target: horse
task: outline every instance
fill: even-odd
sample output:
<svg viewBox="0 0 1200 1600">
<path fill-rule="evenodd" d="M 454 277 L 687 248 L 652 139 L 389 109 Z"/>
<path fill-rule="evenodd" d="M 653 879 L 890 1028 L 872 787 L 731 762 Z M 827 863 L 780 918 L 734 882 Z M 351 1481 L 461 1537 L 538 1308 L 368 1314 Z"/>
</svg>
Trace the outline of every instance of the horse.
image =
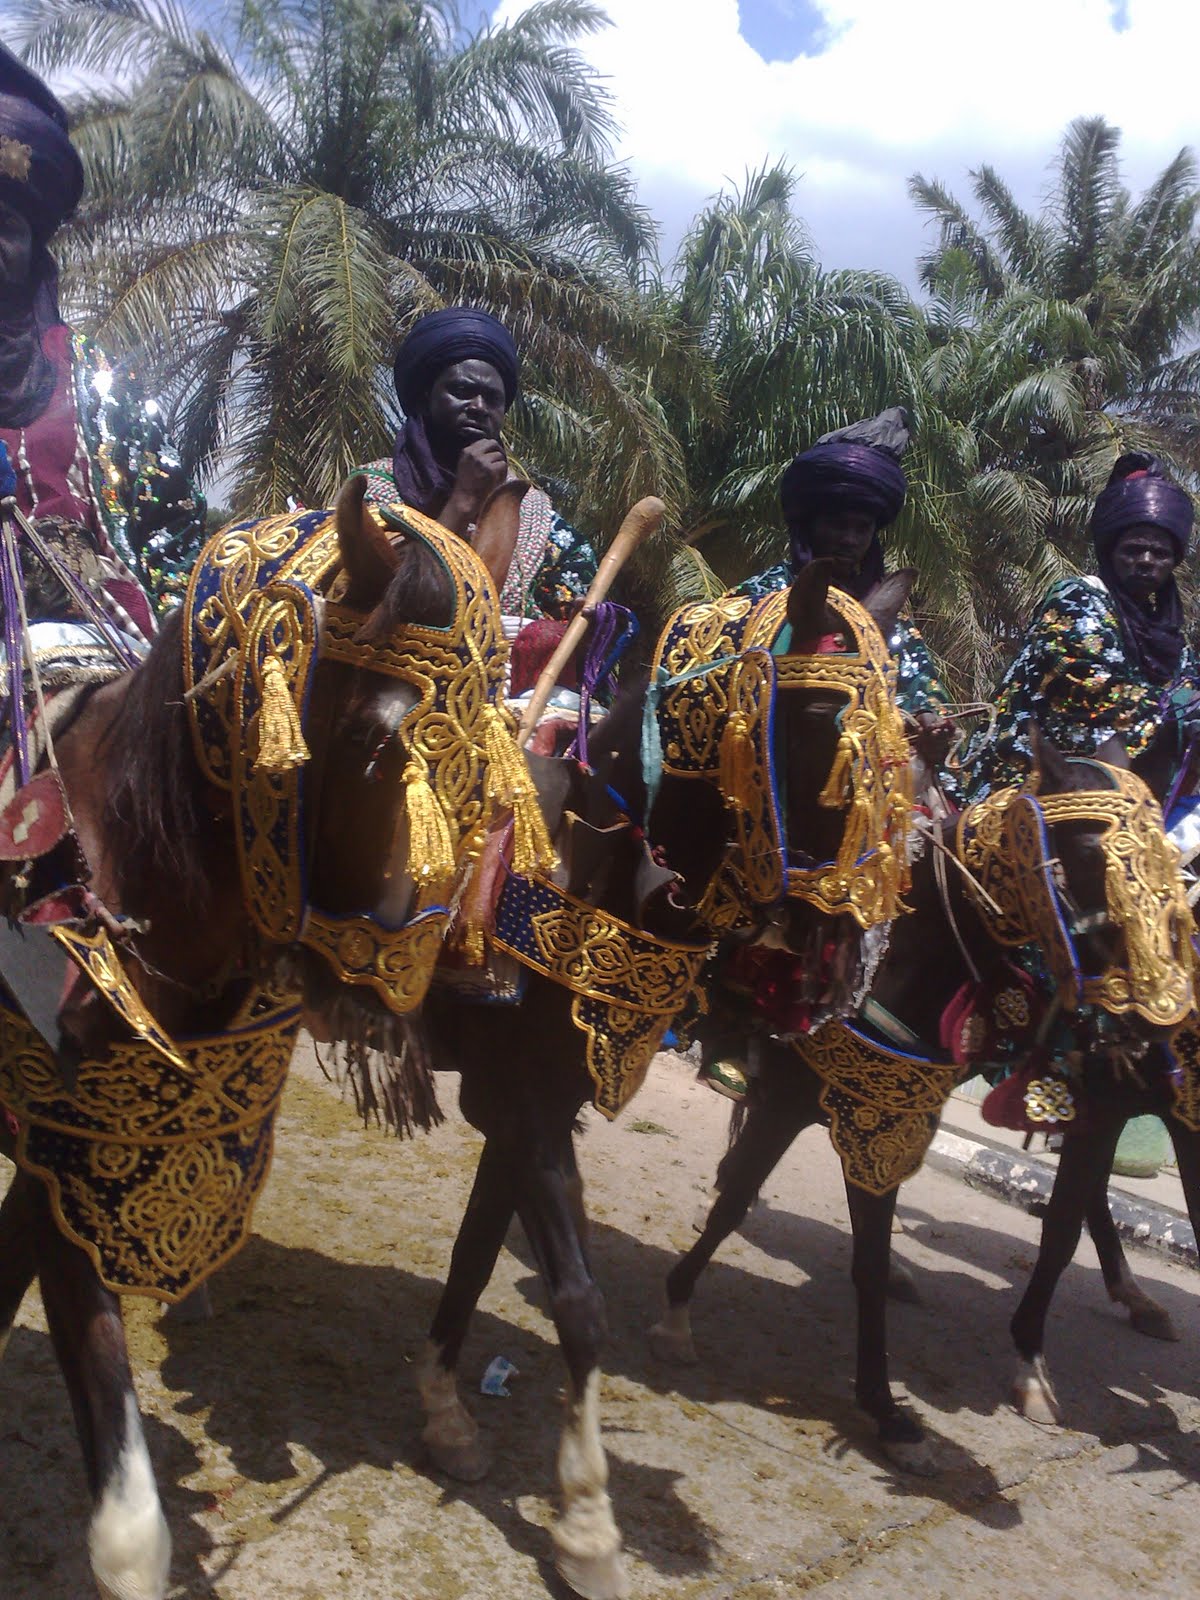
<svg viewBox="0 0 1200 1600">
<path fill-rule="evenodd" d="M 855 1388 L 857 1404 L 876 1422 L 881 1449 L 897 1466 L 918 1472 L 934 1470 L 920 1419 L 896 1401 L 889 1383 L 886 1329 L 892 1222 L 898 1184 L 917 1170 L 936 1129 L 938 1115 L 955 1084 L 974 1070 L 951 1057 L 943 1025 L 967 985 L 995 994 L 996 1008 L 1031 1030 L 1035 1018 L 1029 985 L 1016 981 L 1006 954 L 1036 933 L 1043 940 L 1060 994 L 1076 1007 L 1084 996 L 1122 1004 L 1100 981 L 1082 976 L 1110 971 L 1114 936 L 1126 939 L 1142 918 L 1169 919 L 1179 912 L 1173 882 L 1163 880 L 1160 901 L 1114 904 L 1103 841 L 1114 812 L 1162 818 L 1144 785 L 1127 771 L 1062 756 L 1047 741 L 1037 738 L 1036 799 L 1010 792 L 940 827 L 914 868 L 910 915 L 899 920 L 867 1001 L 852 1027 L 833 1022 L 811 1036 L 765 1042 L 740 1128 L 718 1170 L 718 1194 L 699 1237 L 666 1277 L 667 1315 L 651 1329 L 651 1348 L 664 1360 L 695 1361 L 688 1308 L 699 1276 L 723 1240 L 739 1226 L 764 1181 L 802 1129 L 818 1121 L 827 1124 L 843 1164 L 853 1237 L 852 1275 L 859 1309 Z M 1181 963 L 1179 924 L 1174 922 L 1173 968 L 1159 971 L 1164 1024 L 1189 1003 L 1190 976 Z M 1143 1044 L 1157 1029 L 1137 1010 L 1127 1009 L 1110 1045 Z M 1032 1352 L 1018 1374 L 1017 1389 L 1024 1394 L 1040 1381 Z"/>
<path fill-rule="evenodd" d="M 897 771 L 852 774 L 850 758 L 878 735 L 861 724 L 876 717 L 904 742 L 895 705 L 849 703 L 840 679 L 855 669 L 882 695 L 891 669 L 885 646 L 912 577 L 908 573 L 881 586 L 862 613 L 848 596 L 830 594 L 828 564 L 813 563 L 785 595 L 770 598 L 767 638 L 787 620 L 791 643 L 777 659 L 759 646 L 739 653 L 751 602 L 731 597 L 687 610 L 663 635 L 657 655 L 658 717 L 646 718 L 644 682 L 624 685 L 606 721 L 591 735 L 592 770 L 561 762 L 535 767 L 550 831 L 563 847 L 557 882 L 504 888 L 495 917 L 498 945 L 523 966 L 523 981 L 508 1004 L 469 1005 L 435 985 L 421 1015 L 436 1065 L 460 1070 L 462 1114 L 486 1139 L 419 1371 L 426 1448 L 436 1468 L 464 1482 L 484 1476 L 488 1463 L 477 1425 L 459 1395 L 455 1370 L 471 1316 L 488 1282 L 514 1213 L 524 1228 L 545 1288 L 568 1372 L 567 1411 L 557 1460 L 563 1511 L 552 1532 L 557 1570 L 585 1600 L 611 1600 L 628 1593 L 600 1433 L 598 1361 L 604 1330 L 604 1299 L 593 1274 L 573 1138 L 580 1109 L 590 1100 L 610 1117 L 632 1098 L 669 1021 L 696 980 L 716 931 L 808 950 L 825 948 L 832 926 L 851 930 L 856 951 L 866 925 L 894 912 L 895 894 L 879 892 L 878 872 L 901 878 L 908 803 L 889 813 L 890 845 L 855 831 L 872 813 L 866 785 L 899 782 Z M 791 865 L 763 886 L 756 883 L 773 855 L 770 836 L 753 830 L 775 801 L 760 769 L 768 747 L 786 782 L 780 828 Z M 643 770 L 643 730 L 662 742 L 663 778 L 652 794 Z M 809 654 L 820 639 L 849 634 L 849 613 L 858 615 L 856 653 Z M 692 674 L 685 642 L 699 640 L 717 675 Z M 765 685 L 778 679 L 772 717 Z M 728 863 L 741 850 L 741 871 L 730 877 Z"/>
<path fill-rule="evenodd" d="M 187 603 L 168 617 L 143 664 L 86 694 L 56 738 L 58 766 L 103 921 L 90 931 L 110 966 L 63 1008 L 63 1029 L 77 1056 L 74 1087 L 13 1007 L 0 1005 L 0 1097 L 13 1121 L 3 1149 L 19 1166 L 0 1210 L 0 1346 L 35 1276 L 75 1416 L 92 1504 L 88 1538 L 92 1570 L 103 1600 L 162 1600 L 172 1548 L 146 1448 L 125 1341 L 118 1290 L 178 1299 L 241 1245 L 269 1161 L 274 1118 L 303 1009 L 352 1052 L 382 1051 L 381 1088 L 396 1119 L 427 1127 L 441 1115 L 410 1025 L 441 946 L 453 876 L 479 848 L 488 824 L 487 755 L 504 669 L 496 577 L 465 543 L 413 513 L 386 526 L 364 510 L 361 477 L 342 489 L 334 510 L 235 524 L 212 538 L 194 572 Z M 515 533 L 514 503 L 502 497 L 494 513 Z M 154 1215 L 137 1231 L 130 1211 Z"/>
</svg>

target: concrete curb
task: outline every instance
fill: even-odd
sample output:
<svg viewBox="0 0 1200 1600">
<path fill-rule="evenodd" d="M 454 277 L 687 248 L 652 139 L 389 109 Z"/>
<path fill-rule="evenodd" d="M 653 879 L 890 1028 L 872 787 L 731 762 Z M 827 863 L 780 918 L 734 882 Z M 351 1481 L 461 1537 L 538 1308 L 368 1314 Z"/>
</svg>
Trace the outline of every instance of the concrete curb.
<svg viewBox="0 0 1200 1600">
<path fill-rule="evenodd" d="M 935 1136 L 927 1157 L 932 1165 L 963 1178 L 969 1185 L 997 1195 L 1029 1212 L 1036 1212 L 1050 1197 L 1056 1170 L 1052 1165 L 1029 1155 L 982 1143 L 942 1127 Z M 1195 1235 L 1188 1218 L 1172 1210 L 1138 1201 L 1110 1187 L 1109 1195 L 1114 1221 L 1123 1240 L 1143 1248 L 1152 1249 L 1180 1263 L 1200 1269 Z"/>
</svg>

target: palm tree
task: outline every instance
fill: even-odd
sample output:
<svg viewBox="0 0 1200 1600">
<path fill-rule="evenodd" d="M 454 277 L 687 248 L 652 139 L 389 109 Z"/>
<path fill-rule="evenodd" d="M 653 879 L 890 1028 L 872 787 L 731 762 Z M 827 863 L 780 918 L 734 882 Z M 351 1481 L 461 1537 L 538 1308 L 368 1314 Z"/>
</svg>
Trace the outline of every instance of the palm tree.
<svg viewBox="0 0 1200 1600">
<path fill-rule="evenodd" d="M 67 300 L 85 327 L 118 352 L 138 355 L 168 399 L 175 436 L 195 469 L 224 465 L 238 510 L 280 509 L 290 496 L 324 504 L 351 467 L 388 449 L 395 418 L 388 365 L 398 335 L 420 312 L 459 298 L 489 307 L 509 322 L 526 354 L 524 397 L 510 418 L 511 446 L 534 470 L 560 478 L 590 527 L 609 527 L 619 505 L 653 488 L 678 504 L 684 469 L 650 383 L 684 386 L 692 358 L 639 291 L 654 256 L 654 232 L 626 173 L 607 162 L 612 123 L 607 97 L 571 42 L 605 24 L 593 0 L 541 0 L 511 25 L 466 33 L 448 0 L 239 0 L 205 14 L 171 0 L 33 0 L 17 27 L 32 64 L 96 84 L 74 103 L 74 135 L 88 170 L 87 201 L 64 238 Z"/>
<path fill-rule="evenodd" d="M 969 318 L 987 386 L 997 374 L 1026 367 L 1020 406 L 1004 415 L 998 433 L 982 429 L 979 472 L 1022 473 L 1027 485 L 1040 484 L 1046 530 L 1064 560 L 1082 560 L 1086 512 L 1118 454 L 1129 448 L 1153 448 L 1193 482 L 1200 471 L 1200 361 L 1195 348 L 1200 325 L 1200 170 L 1190 149 L 1181 150 L 1138 200 L 1121 183 L 1118 131 L 1102 118 L 1081 118 L 1070 124 L 1060 147 L 1049 201 L 1037 217 L 1023 211 L 998 173 L 986 164 L 970 173 L 979 220 L 940 183 L 915 175 L 909 191 L 937 225 L 937 243 L 921 263 L 922 280 L 935 297 L 952 281 L 974 307 Z M 996 406 L 976 385 L 975 406 Z"/>
</svg>

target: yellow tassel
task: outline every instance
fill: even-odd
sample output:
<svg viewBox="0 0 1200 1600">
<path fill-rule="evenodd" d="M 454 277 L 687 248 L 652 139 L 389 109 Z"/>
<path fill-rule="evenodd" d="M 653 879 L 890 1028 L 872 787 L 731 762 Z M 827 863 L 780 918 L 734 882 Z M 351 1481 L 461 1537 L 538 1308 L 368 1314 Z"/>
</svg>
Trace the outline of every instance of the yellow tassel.
<svg viewBox="0 0 1200 1600">
<path fill-rule="evenodd" d="M 549 872 L 558 864 L 558 858 L 549 837 L 537 794 L 524 757 L 508 728 L 502 715 L 493 705 L 485 711 L 485 751 L 488 775 L 488 791 L 493 801 L 512 810 L 514 825 L 513 870 L 519 875 L 528 876 L 538 871 Z"/>
<path fill-rule="evenodd" d="M 755 767 L 755 753 L 747 719 L 743 713 L 735 712 L 728 719 L 722 734 L 719 752 L 719 784 L 725 804 L 741 810 L 748 810 Z"/>
<path fill-rule="evenodd" d="M 423 758 L 414 751 L 403 773 L 409 833 L 408 870 L 419 886 L 420 903 L 443 899 L 454 880 L 455 866 L 453 844 L 444 812 L 428 782 L 428 768 Z"/>
<path fill-rule="evenodd" d="M 833 809 L 841 809 L 848 805 L 854 793 L 854 782 L 859 756 L 858 742 L 854 735 L 845 732 L 840 736 L 828 779 L 817 800 L 820 806 Z"/>
<path fill-rule="evenodd" d="M 298 711 L 287 684 L 283 664 L 276 656 L 270 656 L 262 669 L 262 700 L 258 721 L 258 753 L 253 765 L 254 772 L 282 773 L 310 760 L 310 752 L 305 742 Z"/>
</svg>

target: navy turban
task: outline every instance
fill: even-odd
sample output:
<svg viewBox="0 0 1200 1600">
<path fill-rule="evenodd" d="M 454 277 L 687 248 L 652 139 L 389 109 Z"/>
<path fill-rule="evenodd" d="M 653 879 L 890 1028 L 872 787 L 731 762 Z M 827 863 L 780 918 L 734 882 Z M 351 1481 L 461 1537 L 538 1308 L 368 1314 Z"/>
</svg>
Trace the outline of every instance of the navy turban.
<svg viewBox="0 0 1200 1600">
<path fill-rule="evenodd" d="M 907 484 L 900 460 L 909 438 L 903 410 L 893 408 L 874 418 L 822 436 L 812 448 L 796 456 L 781 481 L 782 510 L 789 529 L 808 522 L 814 514 L 831 509 L 862 509 L 875 517 L 877 529 L 893 522 L 904 504 Z"/>
<path fill-rule="evenodd" d="M 83 167 L 68 135 L 68 121 L 63 107 L 46 85 L 0 42 L 0 200 L 27 218 L 36 242 L 43 245 L 78 206 L 83 190 Z"/>
<path fill-rule="evenodd" d="M 796 456 L 783 476 L 780 489 L 782 508 L 790 539 L 790 564 L 794 576 L 813 559 L 809 530 L 813 518 L 824 511 L 864 511 L 875 519 L 875 535 L 849 588 L 861 600 L 884 576 L 884 560 L 877 532 L 895 520 L 904 503 L 907 485 L 900 459 L 909 439 L 905 413 L 893 407 L 877 416 L 822 436 L 812 448 Z"/>
<path fill-rule="evenodd" d="M 1152 609 L 1147 609 L 1124 590 L 1113 562 L 1113 552 L 1121 534 L 1138 525 L 1151 525 L 1167 533 L 1175 545 L 1177 562 L 1186 554 L 1194 517 L 1190 496 L 1166 476 L 1160 460 L 1146 452 L 1131 452 L 1118 459 L 1093 511 L 1090 527 L 1099 573 L 1113 601 L 1128 653 L 1152 682 L 1169 684 L 1178 672 L 1184 647 L 1183 607 L 1173 574 L 1158 592 Z"/>
<path fill-rule="evenodd" d="M 1194 510 L 1190 496 L 1166 476 L 1161 461 L 1146 452 L 1131 452 L 1121 457 L 1115 465 L 1105 488 L 1097 499 L 1090 523 L 1090 530 L 1098 559 L 1106 561 L 1122 533 L 1135 525 L 1152 525 L 1167 533 L 1174 541 L 1178 561 L 1186 555 L 1194 519 Z"/>
<path fill-rule="evenodd" d="M 518 386 L 519 358 L 513 338 L 503 324 L 486 311 L 467 307 L 447 307 L 420 318 L 402 343 L 395 358 L 394 375 L 396 391 L 406 415 L 414 418 L 439 375 L 452 365 L 469 360 L 481 360 L 493 366 L 504 385 L 506 409 L 512 405 Z"/>
</svg>

